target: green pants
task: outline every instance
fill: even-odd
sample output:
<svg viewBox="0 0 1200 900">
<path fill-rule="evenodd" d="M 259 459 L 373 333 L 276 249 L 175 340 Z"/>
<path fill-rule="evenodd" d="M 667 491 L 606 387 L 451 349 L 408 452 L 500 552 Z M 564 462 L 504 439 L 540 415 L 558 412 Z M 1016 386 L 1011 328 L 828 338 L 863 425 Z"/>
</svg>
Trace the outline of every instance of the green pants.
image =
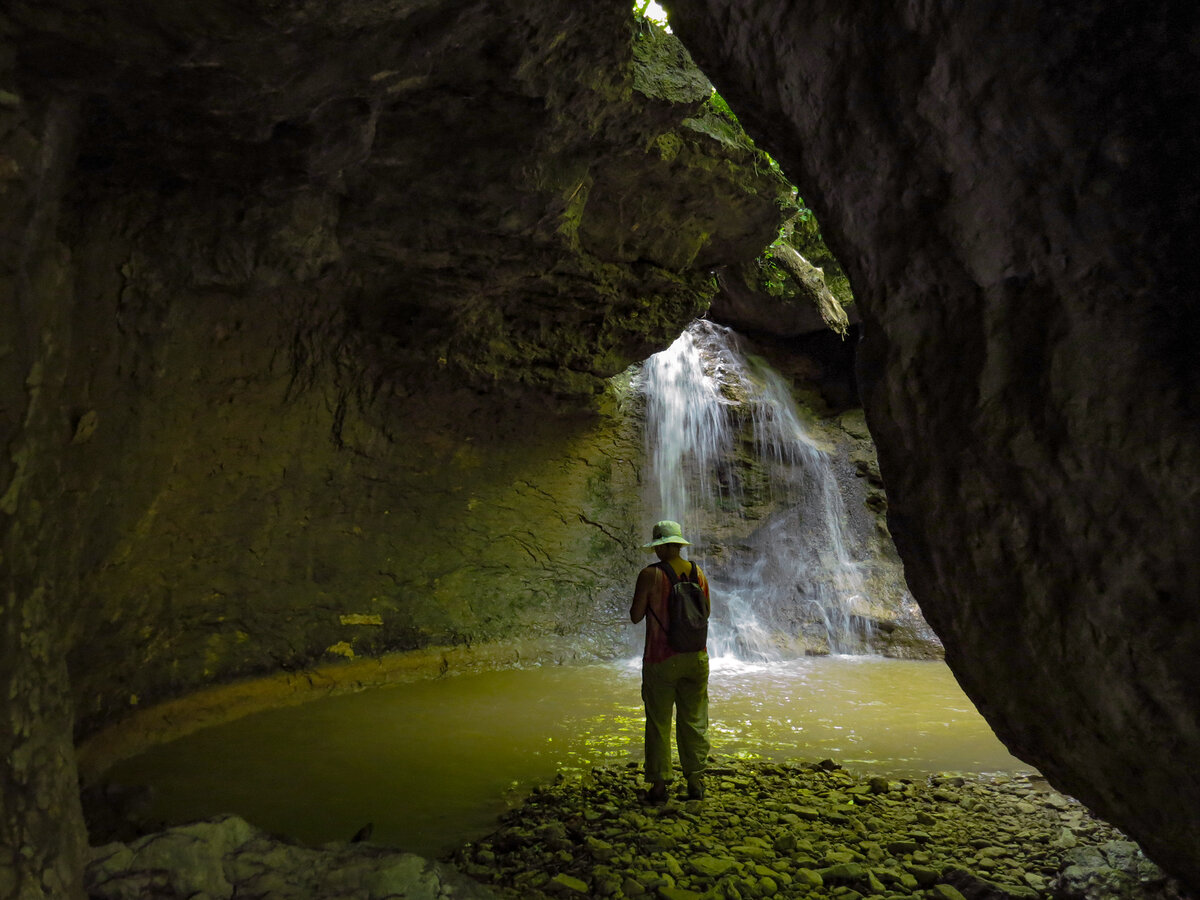
<svg viewBox="0 0 1200 900">
<path fill-rule="evenodd" d="M 670 781 L 672 777 L 670 738 L 672 708 L 676 709 L 676 734 L 681 766 L 685 777 L 705 770 L 711 742 L 707 739 L 709 658 L 705 651 L 677 654 L 660 663 L 643 665 L 642 693 L 646 714 L 645 739 L 645 773 L 648 781 Z"/>
</svg>

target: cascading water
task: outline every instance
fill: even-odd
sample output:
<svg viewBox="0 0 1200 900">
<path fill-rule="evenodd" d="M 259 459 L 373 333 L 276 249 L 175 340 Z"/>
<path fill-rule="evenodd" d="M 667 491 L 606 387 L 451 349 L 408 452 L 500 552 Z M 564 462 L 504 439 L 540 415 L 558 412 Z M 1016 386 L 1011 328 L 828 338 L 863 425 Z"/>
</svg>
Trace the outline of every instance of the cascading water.
<svg viewBox="0 0 1200 900">
<path fill-rule="evenodd" d="M 829 456 L 811 437 L 782 378 L 762 361 L 742 354 L 732 330 L 698 319 L 667 349 L 644 363 L 640 382 L 647 401 L 647 438 L 656 511 L 651 517 L 678 520 L 696 545 L 690 553 L 708 572 L 715 605 L 710 630 L 710 652 L 745 659 L 770 659 L 822 643 L 833 653 L 861 652 L 869 639 L 869 620 L 854 613 L 864 596 L 861 568 L 850 556 L 843 501 Z"/>
</svg>

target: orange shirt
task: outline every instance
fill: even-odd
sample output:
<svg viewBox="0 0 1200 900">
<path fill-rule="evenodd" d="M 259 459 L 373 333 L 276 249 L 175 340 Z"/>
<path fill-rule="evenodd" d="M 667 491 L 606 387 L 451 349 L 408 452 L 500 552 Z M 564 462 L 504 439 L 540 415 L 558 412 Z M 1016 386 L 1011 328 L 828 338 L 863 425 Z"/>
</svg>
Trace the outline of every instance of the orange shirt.
<svg viewBox="0 0 1200 900">
<path fill-rule="evenodd" d="M 643 665 L 661 662 L 678 653 L 668 645 L 666 630 L 662 626 L 669 625 L 668 602 L 671 586 L 671 581 L 658 564 L 648 567 L 655 570 L 659 589 L 649 601 L 645 618 L 646 632 L 643 656 Z M 690 573 L 692 563 L 678 556 L 670 562 L 677 575 L 682 577 Z M 709 586 L 703 571 L 697 565 L 697 577 L 706 598 L 709 598 Z"/>
</svg>

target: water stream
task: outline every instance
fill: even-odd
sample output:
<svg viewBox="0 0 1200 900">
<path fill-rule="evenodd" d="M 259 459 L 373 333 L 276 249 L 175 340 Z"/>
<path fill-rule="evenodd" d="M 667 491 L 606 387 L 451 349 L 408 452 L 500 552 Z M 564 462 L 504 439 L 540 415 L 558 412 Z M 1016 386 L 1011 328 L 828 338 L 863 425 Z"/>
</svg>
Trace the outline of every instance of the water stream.
<svg viewBox="0 0 1200 900">
<path fill-rule="evenodd" d="M 651 464 L 651 517 L 678 520 L 695 543 L 689 554 L 707 571 L 714 594 L 714 616 L 710 630 L 710 652 L 750 660 L 777 659 L 798 652 L 788 637 L 804 614 L 821 624 L 829 651 L 836 654 L 862 652 L 869 639 L 870 620 L 855 613 L 865 594 L 860 564 L 851 556 L 844 504 L 829 455 L 811 435 L 783 378 L 762 360 L 742 352 L 731 329 L 698 319 L 667 349 L 651 357 L 643 366 L 641 381 L 647 408 L 646 441 Z M 767 501 L 771 509 L 764 521 L 745 521 L 744 547 L 709 565 L 707 557 L 713 543 L 711 537 L 748 510 L 748 481 L 759 499 Z"/>
</svg>

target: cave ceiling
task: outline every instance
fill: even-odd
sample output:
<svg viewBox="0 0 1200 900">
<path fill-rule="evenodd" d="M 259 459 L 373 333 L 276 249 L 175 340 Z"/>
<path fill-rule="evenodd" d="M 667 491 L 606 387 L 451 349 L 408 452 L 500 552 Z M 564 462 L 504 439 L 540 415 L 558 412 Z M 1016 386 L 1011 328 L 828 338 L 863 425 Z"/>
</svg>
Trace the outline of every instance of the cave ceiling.
<svg viewBox="0 0 1200 900">
<path fill-rule="evenodd" d="M 625 3 L 529 5 L 444 0 L 424 3 L 12 3 L 6 15 L 19 35 L 17 69 L 31 98 L 51 84 L 70 92 L 79 102 L 77 212 L 121 197 L 131 206 L 164 205 L 174 233 L 148 229 L 140 238 L 153 258 L 185 258 L 196 243 L 219 243 L 231 235 L 251 250 L 229 270 L 161 277 L 251 292 L 285 280 L 321 280 L 323 290 L 336 295 L 347 326 L 369 337 L 377 360 L 418 369 L 441 367 L 480 387 L 521 384 L 570 396 L 596 393 L 604 379 L 661 347 L 706 306 L 715 289 L 713 268 L 751 259 L 773 238 L 791 202 L 787 181 L 707 104 L 712 90 L 677 41 L 648 25 L 637 31 Z M 208 218 L 188 225 L 188 208 L 204 209 Z"/>
</svg>

